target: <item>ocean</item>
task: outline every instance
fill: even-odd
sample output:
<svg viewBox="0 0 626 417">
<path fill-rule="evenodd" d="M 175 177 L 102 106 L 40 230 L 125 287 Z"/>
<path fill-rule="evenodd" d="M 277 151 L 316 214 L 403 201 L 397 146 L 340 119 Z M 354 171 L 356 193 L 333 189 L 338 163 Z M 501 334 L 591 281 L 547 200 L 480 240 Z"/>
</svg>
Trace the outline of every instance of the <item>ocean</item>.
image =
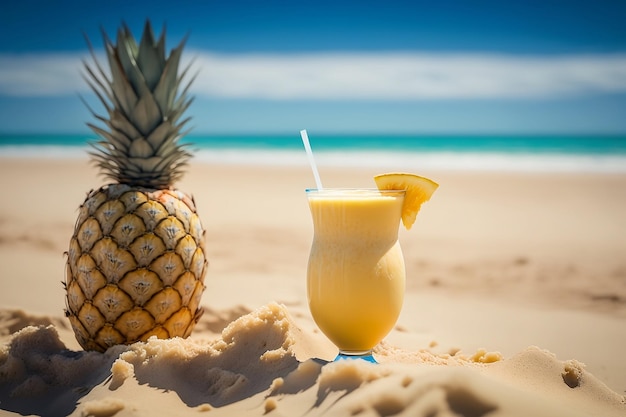
<svg viewBox="0 0 626 417">
<path fill-rule="evenodd" d="M 339 134 L 338 135 L 308 133 L 317 164 L 321 166 L 363 166 L 419 172 L 430 170 L 525 171 L 534 172 L 607 172 L 626 173 L 626 135 L 457 135 Z M 291 134 L 261 135 L 236 134 L 214 135 L 189 135 L 182 139 L 194 152 L 195 158 L 201 162 L 218 163 L 273 165 L 309 165 L 299 132 Z M 96 138 L 93 134 L 76 134 L 70 135 L 48 134 L 14 135 L 0 134 L 0 157 L 45 157 L 50 158 L 67 157 L 86 158 L 89 147 L 87 142 Z"/>
</svg>

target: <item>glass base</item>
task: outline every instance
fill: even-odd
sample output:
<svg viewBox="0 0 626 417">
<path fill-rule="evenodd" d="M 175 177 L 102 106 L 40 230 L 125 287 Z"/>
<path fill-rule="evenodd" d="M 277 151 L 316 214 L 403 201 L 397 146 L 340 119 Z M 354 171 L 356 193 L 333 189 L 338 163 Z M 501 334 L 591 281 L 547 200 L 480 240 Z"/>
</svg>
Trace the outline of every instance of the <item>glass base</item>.
<svg viewBox="0 0 626 417">
<path fill-rule="evenodd" d="M 373 355 L 371 351 L 361 352 L 341 352 L 341 350 L 334 360 L 334 362 L 344 360 L 353 360 L 360 359 L 371 363 L 378 364 Z"/>
</svg>

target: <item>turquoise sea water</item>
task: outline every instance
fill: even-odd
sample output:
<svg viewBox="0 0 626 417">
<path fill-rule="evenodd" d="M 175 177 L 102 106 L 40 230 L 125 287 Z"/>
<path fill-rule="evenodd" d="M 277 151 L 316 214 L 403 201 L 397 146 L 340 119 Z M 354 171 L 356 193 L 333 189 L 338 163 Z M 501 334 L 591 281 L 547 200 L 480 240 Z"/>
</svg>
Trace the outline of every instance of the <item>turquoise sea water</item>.
<svg viewBox="0 0 626 417">
<path fill-rule="evenodd" d="M 626 172 L 626 135 L 385 135 L 334 135 L 309 133 L 310 141 L 319 164 L 347 166 L 355 165 L 387 166 L 399 169 L 423 168 L 436 169 L 520 170 L 529 171 L 593 171 Z M 276 164 L 284 165 L 307 164 L 299 132 L 287 135 L 191 135 L 181 140 L 196 150 L 196 157 L 202 161 L 217 163 Z M 0 135 L 0 157 L 38 156 L 49 157 L 87 156 L 87 141 L 95 139 L 92 134 L 77 135 L 5 135 Z"/>
</svg>

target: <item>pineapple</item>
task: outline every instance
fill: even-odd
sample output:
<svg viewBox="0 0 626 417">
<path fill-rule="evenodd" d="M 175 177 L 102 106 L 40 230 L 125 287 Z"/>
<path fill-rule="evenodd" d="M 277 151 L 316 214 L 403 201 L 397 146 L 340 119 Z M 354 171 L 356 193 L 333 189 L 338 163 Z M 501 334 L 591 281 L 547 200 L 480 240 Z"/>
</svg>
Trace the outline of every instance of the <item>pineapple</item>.
<svg viewBox="0 0 626 417">
<path fill-rule="evenodd" d="M 173 183 L 180 178 L 191 155 L 179 141 L 183 134 L 181 130 L 188 119 L 179 120 L 192 101 L 187 94 L 190 82 L 179 92 L 186 70 L 179 75 L 178 68 L 184 41 L 166 57 L 164 32 L 156 42 L 149 20 L 138 46 L 127 26 L 120 27 L 116 44 L 103 34 L 110 74 L 106 75 L 92 51 L 94 66 L 85 63 L 86 80 L 106 109 L 107 117 L 91 112 L 105 127 L 87 124 L 101 139 L 92 144 L 91 159 L 113 183 L 90 192 L 81 206 L 67 253 L 66 278 L 66 313 L 80 345 L 87 350 L 105 351 L 110 346 L 148 340 L 151 336 L 163 338 L 188 336 L 202 313 L 200 301 L 204 288 L 204 277 L 208 264 L 205 257 L 204 230 L 191 197 L 173 188 Z"/>
</svg>

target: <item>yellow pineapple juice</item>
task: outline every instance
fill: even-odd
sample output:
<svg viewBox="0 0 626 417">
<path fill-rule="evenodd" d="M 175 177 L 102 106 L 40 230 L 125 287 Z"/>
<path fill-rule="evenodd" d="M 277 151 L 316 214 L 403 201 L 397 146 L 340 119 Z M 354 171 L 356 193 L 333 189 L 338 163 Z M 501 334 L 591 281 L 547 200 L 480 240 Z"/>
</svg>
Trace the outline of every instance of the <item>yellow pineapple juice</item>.
<svg viewBox="0 0 626 417">
<path fill-rule="evenodd" d="M 307 270 L 307 288 L 310 311 L 316 323 L 323 332 L 340 350 L 340 354 L 351 355 L 371 355 L 371 349 L 381 341 L 394 326 L 402 307 L 405 285 L 405 265 L 398 239 L 398 231 L 405 191 L 353 190 L 325 189 L 321 190 L 306 190 L 313 221 L 314 233 Z"/>
</svg>

